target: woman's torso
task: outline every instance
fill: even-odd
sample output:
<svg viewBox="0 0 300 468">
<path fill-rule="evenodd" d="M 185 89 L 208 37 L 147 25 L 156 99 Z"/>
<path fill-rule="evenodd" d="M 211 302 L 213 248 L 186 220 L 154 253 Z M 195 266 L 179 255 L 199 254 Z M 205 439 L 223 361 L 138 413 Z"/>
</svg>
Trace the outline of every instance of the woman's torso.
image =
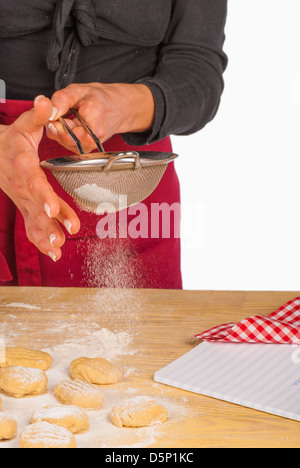
<svg viewBox="0 0 300 468">
<path fill-rule="evenodd" d="M 75 74 L 69 81 L 78 83 L 97 82 L 134 82 L 143 77 L 153 75 L 158 61 L 159 51 L 170 20 L 172 0 L 152 0 L 150 6 L 147 0 L 118 0 L 113 2 L 109 0 L 64 0 L 22 1 L 9 0 L 11 2 L 0 2 L 0 79 L 5 81 L 7 99 L 21 99 L 30 100 L 40 93 L 50 97 L 55 90 L 55 77 L 56 71 L 50 70 L 47 64 L 47 55 L 53 39 L 60 35 L 54 31 L 62 27 L 62 48 L 66 43 L 72 32 L 79 46 L 79 54 L 77 60 Z M 56 14 L 65 11 L 62 24 L 57 24 Z M 59 46 L 55 52 L 59 61 L 63 53 Z M 71 46 L 66 52 L 70 59 L 72 52 Z"/>
</svg>

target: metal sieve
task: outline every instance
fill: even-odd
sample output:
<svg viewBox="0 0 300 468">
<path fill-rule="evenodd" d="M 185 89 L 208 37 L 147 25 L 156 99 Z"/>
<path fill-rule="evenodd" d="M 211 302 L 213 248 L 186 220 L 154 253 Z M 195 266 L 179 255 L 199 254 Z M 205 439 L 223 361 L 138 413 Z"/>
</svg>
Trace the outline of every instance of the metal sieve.
<svg viewBox="0 0 300 468">
<path fill-rule="evenodd" d="M 100 141 L 75 109 L 70 110 L 90 134 L 97 146 L 99 152 L 85 154 L 81 143 L 63 118 L 59 119 L 74 141 L 80 154 L 45 160 L 40 163 L 41 167 L 50 170 L 62 187 L 78 204 L 81 209 L 94 212 L 98 214 L 115 212 L 141 202 L 153 192 L 159 183 L 169 163 L 179 156 L 174 153 L 150 151 L 105 152 Z"/>
</svg>

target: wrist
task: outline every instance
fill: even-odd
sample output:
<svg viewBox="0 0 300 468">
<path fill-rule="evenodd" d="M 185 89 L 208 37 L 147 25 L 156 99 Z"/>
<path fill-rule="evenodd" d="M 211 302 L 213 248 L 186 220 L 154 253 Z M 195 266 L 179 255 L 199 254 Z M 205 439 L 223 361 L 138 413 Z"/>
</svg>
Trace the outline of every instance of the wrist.
<svg viewBox="0 0 300 468">
<path fill-rule="evenodd" d="M 142 84 L 114 83 L 116 84 L 102 85 L 100 87 L 104 87 L 110 96 L 110 113 L 115 115 L 113 121 L 118 122 L 117 126 L 116 133 L 120 133 L 135 132 L 140 133 L 150 131 L 154 122 L 155 108 L 155 102 L 152 94 L 150 90 L 146 85 Z"/>
<path fill-rule="evenodd" d="M 142 84 L 131 84 L 131 91 L 129 99 L 130 103 L 129 107 L 131 116 L 132 117 L 128 119 L 128 123 L 130 123 L 130 128 L 125 129 L 125 132 L 146 132 L 151 130 L 154 121 L 155 109 L 155 102 L 152 94 L 150 90 L 146 85 Z"/>
</svg>

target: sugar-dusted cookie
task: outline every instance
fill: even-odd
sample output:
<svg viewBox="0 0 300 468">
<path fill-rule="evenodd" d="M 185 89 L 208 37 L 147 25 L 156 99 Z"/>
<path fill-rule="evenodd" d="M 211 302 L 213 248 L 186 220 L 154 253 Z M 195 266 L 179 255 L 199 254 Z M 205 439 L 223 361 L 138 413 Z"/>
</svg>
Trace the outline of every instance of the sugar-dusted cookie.
<svg viewBox="0 0 300 468">
<path fill-rule="evenodd" d="M 48 405 L 38 410 L 32 415 L 31 419 L 31 423 L 35 423 L 41 421 L 45 421 L 49 423 L 64 427 L 73 433 L 76 433 L 86 431 L 89 427 L 89 418 L 86 412 L 81 408 L 77 406 L 71 405 Z"/>
<path fill-rule="evenodd" d="M 82 357 L 71 362 L 70 367 L 70 374 L 72 378 L 77 379 L 83 380 L 90 383 L 95 384 L 109 384 L 116 383 L 122 377 L 122 373 L 119 368 L 105 358 L 98 357 L 94 358 Z"/>
<path fill-rule="evenodd" d="M 71 432 L 64 428 L 44 421 L 42 421 L 30 425 L 25 428 L 21 434 L 19 440 L 19 444 L 21 448 L 76 448 L 77 444 L 76 440 L 74 436 Z"/>
<path fill-rule="evenodd" d="M 113 424 L 119 427 L 139 427 L 148 426 L 156 423 L 165 421 L 168 415 L 166 408 L 153 400 L 143 396 L 138 396 L 113 408 L 110 414 L 110 417 Z"/>
<path fill-rule="evenodd" d="M 100 388 L 87 382 L 81 380 L 75 379 L 76 380 L 69 379 L 57 384 L 54 390 L 54 395 L 61 403 L 69 405 L 74 405 L 78 406 L 82 408 L 87 408 L 91 409 L 100 408 L 103 406 L 104 395 Z"/>
<path fill-rule="evenodd" d="M 2 362 L 0 362 L 0 367 L 15 366 L 20 366 L 33 368 L 37 368 L 41 369 L 46 370 L 50 367 L 52 363 L 52 359 L 50 355 L 44 351 L 34 350 L 26 348 L 20 347 L 5 347 L 5 360 Z"/>
<path fill-rule="evenodd" d="M 6 394 L 18 398 L 27 395 L 38 395 L 46 392 L 47 388 L 48 378 L 43 370 L 34 368 L 28 368 L 20 366 L 14 366 L 10 367 L 0 368 L 0 390 Z"/>
<path fill-rule="evenodd" d="M 10 439 L 16 435 L 17 429 L 17 422 L 12 418 L 7 415 L 0 413 L 0 440 L 9 439 Z"/>
</svg>

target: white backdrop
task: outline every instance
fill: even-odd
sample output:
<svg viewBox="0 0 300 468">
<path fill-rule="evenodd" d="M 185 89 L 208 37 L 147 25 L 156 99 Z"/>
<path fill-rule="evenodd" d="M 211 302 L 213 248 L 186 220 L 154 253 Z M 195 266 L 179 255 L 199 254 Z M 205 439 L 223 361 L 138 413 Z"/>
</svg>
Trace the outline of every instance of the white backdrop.
<svg viewBox="0 0 300 468">
<path fill-rule="evenodd" d="M 300 30 L 299 26 L 300 10 L 300 0 L 229 0 L 225 50 L 229 57 L 229 63 L 225 76 L 225 89 L 219 111 L 213 122 L 193 136 L 173 137 L 173 149 L 181 155 L 176 165 L 181 184 L 182 200 L 182 266 L 185 289 L 264 290 L 300 290 Z"/>
</svg>

